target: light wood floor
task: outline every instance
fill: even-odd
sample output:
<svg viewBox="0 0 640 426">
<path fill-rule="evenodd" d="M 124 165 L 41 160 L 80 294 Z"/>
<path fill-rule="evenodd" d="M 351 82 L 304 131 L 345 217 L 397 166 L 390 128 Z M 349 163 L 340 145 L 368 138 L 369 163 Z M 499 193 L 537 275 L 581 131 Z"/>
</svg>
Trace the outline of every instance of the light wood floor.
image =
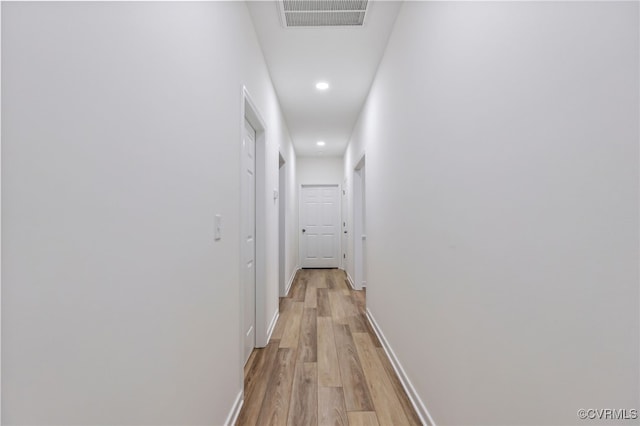
<svg viewBox="0 0 640 426">
<path fill-rule="evenodd" d="M 350 290 L 343 271 L 335 269 L 299 270 L 287 298 L 282 298 L 280 304 L 280 316 L 267 348 L 254 350 L 245 367 L 245 401 L 236 424 L 240 426 L 290 425 L 295 426 L 318 425 L 373 425 L 386 426 L 421 425 L 420 421 L 406 395 L 385 353 L 365 316 L 365 292 Z"/>
</svg>

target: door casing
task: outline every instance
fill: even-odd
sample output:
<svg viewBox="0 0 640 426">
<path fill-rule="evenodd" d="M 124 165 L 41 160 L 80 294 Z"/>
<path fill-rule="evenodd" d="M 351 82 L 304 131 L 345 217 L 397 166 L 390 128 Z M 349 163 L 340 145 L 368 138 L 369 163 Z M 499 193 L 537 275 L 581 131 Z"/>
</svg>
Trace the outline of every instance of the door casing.
<svg viewBox="0 0 640 426">
<path fill-rule="evenodd" d="M 286 286 L 287 282 L 286 269 L 286 252 L 287 218 L 286 212 L 287 198 L 286 190 L 287 186 L 287 163 L 280 152 L 279 157 L 278 211 L 279 219 L 278 231 L 279 245 L 279 268 L 278 277 L 279 297 L 286 297 Z"/>
<path fill-rule="evenodd" d="M 353 172 L 353 188 L 354 206 L 353 229 L 354 255 L 354 286 L 356 290 L 360 290 L 366 286 L 366 212 L 365 181 L 366 177 L 365 172 L 365 156 L 363 155 L 356 165 Z"/>
</svg>

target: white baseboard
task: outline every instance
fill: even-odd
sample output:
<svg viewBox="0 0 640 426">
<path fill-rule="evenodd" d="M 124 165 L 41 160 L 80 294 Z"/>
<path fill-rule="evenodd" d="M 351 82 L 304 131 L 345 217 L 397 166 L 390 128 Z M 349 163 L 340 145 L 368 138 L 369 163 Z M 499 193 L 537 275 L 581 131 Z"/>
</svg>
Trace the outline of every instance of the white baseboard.
<svg viewBox="0 0 640 426">
<path fill-rule="evenodd" d="M 403 368 L 376 321 L 368 308 L 366 310 L 367 318 L 382 345 L 384 350 L 392 365 L 401 383 L 420 419 L 423 424 L 429 426 L 436 426 L 436 425 L 428 411 L 405 372 Z"/>
<path fill-rule="evenodd" d="M 284 297 L 286 297 L 288 294 L 292 285 L 294 280 L 297 273 L 300 268 L 297 266 L 296 266 L 291 275 L 286 286 L 285 293 Z"/>
<path fill-rule="evenodd" d="M 266 342 L 268 343 L 270 340 L 271 336 L 276 324 L 279 317 L 279 309 L 277 309 L 274 316 L 273 317 L 267 330 L 267 337 Z"/>
<path fill-rule="evenodd" d="M 356 290 L 353 279 L 352 278 L 346 270 L 345 271 L 347 278 L 348 281 L 350 285 L 353 290 Z"/>
<path fill-rule="evenodd" d="M 227 426 L 233 426 L 237 420 L 239 414 L 242 407 L 244 401 L 243 396 L 243 392 L 244 391 L 240 390 L 226 419 L 224 425 Z"/>
</svg>

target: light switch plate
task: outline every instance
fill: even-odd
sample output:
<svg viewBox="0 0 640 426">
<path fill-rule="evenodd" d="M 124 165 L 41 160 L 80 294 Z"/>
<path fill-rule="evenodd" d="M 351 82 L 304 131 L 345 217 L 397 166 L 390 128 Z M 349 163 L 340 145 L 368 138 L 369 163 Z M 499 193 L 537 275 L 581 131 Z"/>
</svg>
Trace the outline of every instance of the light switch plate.
<svg viewBox="0 0 640 426">
<path fill-rule="evenodd" d="M 222 218 L 220 214 L 216 214 L 215 216 L 214 225 L 214 240 L 217 241 L 221 239 L 222 231 Z"/>
</svg>

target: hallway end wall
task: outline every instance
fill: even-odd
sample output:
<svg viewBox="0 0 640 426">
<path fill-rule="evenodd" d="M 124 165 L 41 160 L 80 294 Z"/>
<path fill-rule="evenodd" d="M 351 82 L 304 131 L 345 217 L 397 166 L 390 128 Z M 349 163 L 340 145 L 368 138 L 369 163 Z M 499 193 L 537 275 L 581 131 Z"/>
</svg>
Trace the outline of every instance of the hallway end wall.
<svg viewBox="0 0 640 426">
<path fill-rule="evenodd" d="M 298 187 L 301 185 L 328 184 L 335 184 L 342 185 L 343 181 L 343 161 L 342 157 L 299 157 L 297 164 L 297 171 Z"/>
<path fill-rule="evenodd" d="M 639 29 L 638 2 L 405 2 L 344 159 L 347 178 L 366 149 L 367 184 L 368 306 L 436 424 L 583 424 L 576 411 L 580 408 L 636 408 L 640 399 L 638 252 Z"/>
</svg>

